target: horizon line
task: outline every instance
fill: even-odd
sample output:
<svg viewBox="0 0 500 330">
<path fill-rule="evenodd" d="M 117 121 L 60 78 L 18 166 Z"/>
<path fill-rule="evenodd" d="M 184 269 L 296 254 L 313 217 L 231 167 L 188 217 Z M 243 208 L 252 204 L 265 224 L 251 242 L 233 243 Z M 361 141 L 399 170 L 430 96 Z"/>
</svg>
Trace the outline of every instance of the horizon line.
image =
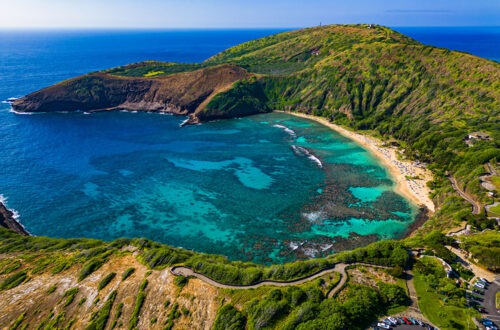
<svg viewBox="0 0 500 330">
<path fill-rule="evenodd" d="M 217 27 L 154 27 L 134 26 L 130 27 L 120 26 L 98 26 L 94 27 L 88 26 L 34 26 L 27 27 L 11 26 L 0 26 L 0 30 L 16 30 L 20 31 L 27 30 L 154 30 L 158 31 L 163 30 L 274 30 L 284 30 L 309 28 L 321 26 L 340 25 L 358 25 L 371 24 L 393 28 L 421 28 L 465 28 L 463 27 L 472 28 L 500 28 L 500 25 L 388 25 L 373 23 L 354 23 L 350 24 L 338 23 L 334 23 L 330 24 L 305 26 L 259 27 L 246 26 L 242 27 L 223 27 L 225 26 Z"/>
</svg>

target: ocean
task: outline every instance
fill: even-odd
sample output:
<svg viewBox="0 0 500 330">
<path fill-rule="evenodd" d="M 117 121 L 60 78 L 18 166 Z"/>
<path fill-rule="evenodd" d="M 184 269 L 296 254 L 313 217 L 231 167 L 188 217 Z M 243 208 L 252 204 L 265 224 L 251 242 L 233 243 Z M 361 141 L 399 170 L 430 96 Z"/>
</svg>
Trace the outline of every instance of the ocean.
<svg viewBox="0 0 500 330">
<path fill-rule="evenodd" d="M 23 224 L 32 234 L 59 237 L 90 237 L 107 240 L 123 237 L 144 237 L 173 245 L 204 252 L 223 254 L 230 258 L 265 263 L 287 261 L 318 256 L 377 240 L 402 237 L 415 218 L 418 209 L 394 192 L 392 179 L 377 160 L 362 148 L 320 124 L 284 114 L 274 113 L 180 128 L 183 117 L 156 114 L 115 112 L 87 115 L 83 113 L 23 115 L 11 113 L 9 104 L 1 103 L 0 108 L 0 141 L 2 145 L 0 160 L 0 192 L 9 207 L 17 211 Z M 233 45 L 282 31 L 278 30 L 214 30 L 116 31 L 77 30 L 73 31 L 0 31 L 0 100 L 20 96 L 68 78 L 89 72 L 149 59 L 178 62 L 199 62 Z M 469 52 L 495 60 L 499 58 L 498 29 L 397 28 L 422 42 Z"/>
</svg>

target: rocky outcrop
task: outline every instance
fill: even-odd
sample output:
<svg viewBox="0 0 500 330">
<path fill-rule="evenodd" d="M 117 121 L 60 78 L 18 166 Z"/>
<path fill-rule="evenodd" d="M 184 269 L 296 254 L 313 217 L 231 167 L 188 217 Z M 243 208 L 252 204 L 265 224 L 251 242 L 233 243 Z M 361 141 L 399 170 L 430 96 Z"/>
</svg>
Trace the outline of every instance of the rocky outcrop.
<svg viewBox="0 0 500 330">
<path fill-rule="evenodd" d="M 30 94 L 13 102 L 11 107 L 18 112 L 50 112 L 83 111 L 125 110 L 163 112 L 184 115 L 190 115 L 191 121 L 196 122 L 197 118 L 196 114 L 201 111 L 210 99 L 219 92 L 230 88 L 234 82 L 245 79 L 251 76 L 247 71 L 240 67 L 232 65 L 222 65 L 200 69 L 195 71 L 179 73 L 155 78 L 134 77 L 134 78 L 113 75 L 105 73 L 94 73 L 71 79 Z"/>
<path fill-rule="evenodd" d="M 9 229 L 13 230 L 19 233 L 20 234 L 28 236 L 30 235 L 20 223 L 15 219 L 14 214 L 11 210 L 9 210 L 1 201 L 0 203 L 0 226 Z"/>
</svg>

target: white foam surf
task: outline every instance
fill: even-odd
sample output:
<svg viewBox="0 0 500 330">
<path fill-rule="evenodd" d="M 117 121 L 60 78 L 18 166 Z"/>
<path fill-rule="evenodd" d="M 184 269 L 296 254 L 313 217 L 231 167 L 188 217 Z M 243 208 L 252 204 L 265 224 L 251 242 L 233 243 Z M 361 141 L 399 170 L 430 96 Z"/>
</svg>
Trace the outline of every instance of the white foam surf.
<svg viewBox="0 0 500 330">
<path fill-rule="evenodd" d="M 321 251 L 323 252 L 329 250 L 332 246 L 333 248 L 333 244 L 324 244 L 326 245 L 321 245 Z"/>
<path fill-rule="evenodd" d="M 322 211 L 314 211 L 312 212 L 306 213 L 302 213 L 302 216 L 308 220 L 309 222 L 316 223 L 324 219 L 325 217 L 325 213 Z"/>
<path fill-rule="evenodd" d="M 2 101 L 1 103 L 7 104 L 11 104 L 12 103 L 19 98 L 16 97 L 11 97 L 7 99 Z"/>
<path fill-rule="evenodd" d="M 320 169 L 321 167 L 322 169 L 323 165 L 319 158 L 318 158 L 312 154 L 305 148 L 299 146 L 291 145 L 291 147 L 294 152 L 297 156 L 306 156 L 312 161 L 317 164 Z"/>
<path fill-rule="evenodd" d="M 9 112 L 13 113 L 17 115 L 29 115 L 42 114 L 42 112 L 20 112 L 13 109 L 13 107 L 11 107 L 9 111 Z"/>
<path fill-rule="evenodd" d="M 311 258 L 317 257 L 316 256 L 318 252 L 319 251 L 313 248 L 304 248 L 303 250 L 305 255 Z"/>
<path fill-rule="evenodd" d="M 8 199 L 7 197 L 2 194 L 0 194 L 0 203 L 2 203 L 8 210 L 12 212 L 12 217 L 26 232 L 27 233 L 31 235 L 26 229 L 24 225 L 19 221 L 20 217 L 20 215 L 18 211 L 14 209 L 8 207 L 7 203 Z"/>
<path fill-rule="evenodd" d="M 276 124 L 272 126 L 278 128 L 282 129 L 291 136 L 294 137 L 296 137 L 296 132 L 291 129 L 285 126 L 277 124 Z"/>
<path fill-rule="evenodd" d="M 303 246 L 306 243 L 304 242 L 295 242 L 293 241 L 289 243 L 289 247 L 294 251 L 298 249 L 298 248 Z"/>
<path fill-rule="evenodd" d="M 189 121 L 189 117 L 187 118 L 179 124 L 179 127 L 184 127 Z"/>
</svg>

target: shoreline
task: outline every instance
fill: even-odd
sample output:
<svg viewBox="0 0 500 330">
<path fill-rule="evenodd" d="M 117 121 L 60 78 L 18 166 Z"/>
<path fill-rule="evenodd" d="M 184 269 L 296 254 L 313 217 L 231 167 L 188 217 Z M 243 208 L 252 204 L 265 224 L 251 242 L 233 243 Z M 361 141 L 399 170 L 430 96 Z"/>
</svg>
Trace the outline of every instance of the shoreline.
<svg viewBox="0 0 500 330">
<path fill-rule="evenodd" d="M 307 119 L 312 120 L 330 128 L 343 136 L 352 140 L 368 151 L 379 160 L 383 163 L 390 173 L 395 183 L 394 191 L 405 197 L 421 208 L 425 206 L 431 215 L 436 210 L 433 202 L 429 197 L 430 190 L 426 184 L 433 179 L 430 171 L 417 165 L 415 162 L 398 160 L 398 150 L 393 147 L 383 147 L 381 141 L 375 138 L 355 132 L 349 130 L 336 124 L 329 122 L 326 118 L 295 112 L 276 110 L 274 112 L 280 112 Z M 409 179 L 406 177 L 418 177 L 421 179 Z"/>
</svg>

